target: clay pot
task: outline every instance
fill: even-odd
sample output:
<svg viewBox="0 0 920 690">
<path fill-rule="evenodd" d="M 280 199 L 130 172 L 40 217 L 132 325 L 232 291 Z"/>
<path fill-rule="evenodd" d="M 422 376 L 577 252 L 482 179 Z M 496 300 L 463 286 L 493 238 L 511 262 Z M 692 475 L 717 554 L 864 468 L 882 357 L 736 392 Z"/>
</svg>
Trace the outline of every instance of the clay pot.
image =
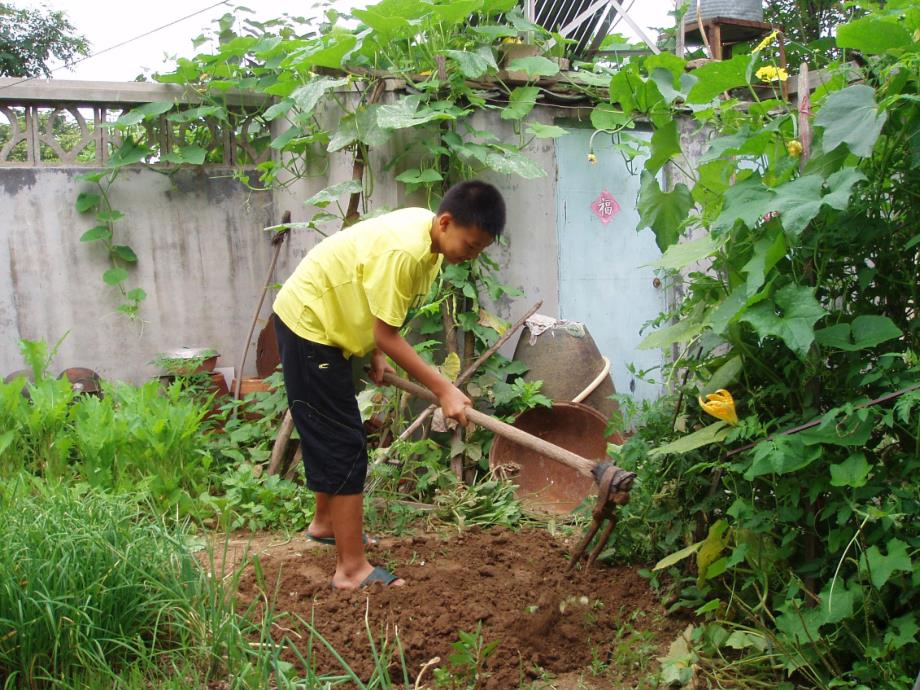
<svg viewBox="0 0 920 690">
<path fill-rule="evenodd" d="M 528 381 L 542 380 L 541 393 L 554 401 L 570 402 L 584 390 L 595 379 L 605 366 L 603 358 L 586 327 L 577 328 L 554 326 L 535 338 L 534 344 L 530 345 L 530 331 L 524 328 L 514 352 L 513 359 L 528 365 L 529 369 L 524 378 Z M 616 401 L 607 399 L 616 392 L 612 379 L 608 374 L 591 394 L 581 402 L 601 413 L 608 420 L 618 408 Z"/>
<path fill-rule="evenodd" d="M 496 434 L 489 456 L 490 468 L 500 477 L 507 478 L 518 486 L 517 495 L 530 509 L 555 514 L 571 513 L 585 498 L 596 494 L 597 490 L 594 480 L 581 474 L 565 465 Z M 512 426 L 589 459 L 605 461 L 608 442 L 620 445 L 624 441 L 618 433 L 606 437 L 606 419 L 595 410 L 582 404 L 568 403 L 555 403 L 552 408 L 534 408 L 519 415 Z"/>
</svg>

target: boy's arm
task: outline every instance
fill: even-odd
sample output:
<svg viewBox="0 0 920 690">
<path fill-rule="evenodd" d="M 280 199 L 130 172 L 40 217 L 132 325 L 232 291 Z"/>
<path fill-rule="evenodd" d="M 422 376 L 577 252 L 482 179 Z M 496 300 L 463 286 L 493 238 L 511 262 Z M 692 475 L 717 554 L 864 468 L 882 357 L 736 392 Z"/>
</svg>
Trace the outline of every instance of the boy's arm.
<svg viewBox="0 0 920 690">
<path fill-rule="evenodd" d="M 472 405 L 471 400 L 445 377 L 424 361 L 400 334 L 397 328 L 377 318 L 374 323 L 373 333 L 378 350 L 389 356 L 411 376 L 434 393 L 438 397 L 443 412 L 446 417 L 455 419 L 465 427 L 468 423 L 465 414 L 465 408 Z"/>
</svg>

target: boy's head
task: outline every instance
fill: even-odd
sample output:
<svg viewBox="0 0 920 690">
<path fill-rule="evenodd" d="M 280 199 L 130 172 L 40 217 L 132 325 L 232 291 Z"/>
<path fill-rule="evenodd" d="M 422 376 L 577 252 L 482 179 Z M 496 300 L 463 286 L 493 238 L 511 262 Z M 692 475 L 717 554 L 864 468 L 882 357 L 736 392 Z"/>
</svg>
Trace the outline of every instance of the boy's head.
<svg viewBox="0 0 920 690">
<path fill-rule="evenodd" d="M 447 191 L 440 204 L 434 222 L 432 233 L 433 251 L 443 254 L 447 262 L 456 263 L 476 257 L 500 235 L 504 227 L 506 215 L 505 204 L 501 194 L 493 185 L 477 180 L 472 180 L 456 184 Z"/>
</svg>

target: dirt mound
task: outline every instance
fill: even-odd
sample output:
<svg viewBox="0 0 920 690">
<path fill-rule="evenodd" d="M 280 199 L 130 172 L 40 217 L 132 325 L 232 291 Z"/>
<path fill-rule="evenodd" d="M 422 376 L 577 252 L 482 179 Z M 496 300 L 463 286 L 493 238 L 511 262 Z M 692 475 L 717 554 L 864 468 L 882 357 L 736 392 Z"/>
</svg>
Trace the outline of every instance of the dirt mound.
<svg viewBox="0 0 920 690">
<path fill-rule="evenodd" d="M 412 679 L 426 662 L 437 656 L 446 667 L 459 631 L 473 632 L 481 620 L 483 643 L 499 643 L 483 665 L 485 678 L 478 687 L 512 689 L 547 672 L 553 676 L 583 669 L 593 663 L 617 663 L 613 645 L 623 640 L 623 626 L 641 627 L 653 647 L 666 647 L 682 623 L 667 620 L 645 581 L 630 567 L 598 567 L 569 576 L 564 573 L 571 544 L 558 540 L 544 530 L 528 529 L 517 532 L 502 529 L 470 530 L 455 536 L 422 535 L 400 540 L 385 540 L 369 552 L 372 563 L 384 565 L 408 580 L 406 587 L 386 588 L 378 584 L 359 592 L 332 591 L 330 584 L 335 561 L 334 550 L 297 537 L 278 548 L 256 549 L 265 580 L 261 586 L 250 567 L 241 579 L 240 598 L 244 604 L 253 600 L 264 586 L 278 611 L 295 613 L 313 624 L 360 677 L 366 680 L 374 669 L 365 618 L 378 646 L 385 636 L 392 643 L 397 629 Z M 290 618 L 274 628 L 277 639 L 287 635 L 305 656 L 311 634 Z M 314 664 L 319 673 L 341 673 L 341 666 L 317 639 L 312 640 Z"/>
</svg>

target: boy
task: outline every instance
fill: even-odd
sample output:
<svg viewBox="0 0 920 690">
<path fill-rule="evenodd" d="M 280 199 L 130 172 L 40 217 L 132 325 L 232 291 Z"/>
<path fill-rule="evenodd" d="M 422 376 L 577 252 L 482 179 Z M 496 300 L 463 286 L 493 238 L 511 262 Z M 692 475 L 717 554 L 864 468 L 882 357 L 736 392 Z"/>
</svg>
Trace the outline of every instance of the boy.
<svg viewBox="0 0 920 690">
<path fill-rule="evenodd" d="M 337 563 L 331 586 L 338 589 L 354 589 L 375 582 L 399 586 L 405 581 L 369 563 L 364 553 L 363 516 L 363 490 L 367 467 L 366 440 L 355 394 L 349 358 L 371 353 L 370 379 L 379 384 L 385 372 L 394 370 L 386 362 L 387 356 L 438 396 L 444 414 L 466 426 L 465 407 L 472 404 L 468 397 L 420 357 L 398 332 L 410 307 L 428 292 L 443 261 L 457 263 L 476 257 L 501 234 L 505 221 L 505 203 L 495 187 L 480 181 L 465 181 L 447 190 L 436 214 L 421 208 L 402 209 L 358 223 L 320 242 L 309 252 L 282 287 L 274 303 L 276 331 L 290 410 L 301 439 L 308 488 L 316 494 L 316 513 L 308 529 L 308 537 L 336 545 Z"/>
</svg>

